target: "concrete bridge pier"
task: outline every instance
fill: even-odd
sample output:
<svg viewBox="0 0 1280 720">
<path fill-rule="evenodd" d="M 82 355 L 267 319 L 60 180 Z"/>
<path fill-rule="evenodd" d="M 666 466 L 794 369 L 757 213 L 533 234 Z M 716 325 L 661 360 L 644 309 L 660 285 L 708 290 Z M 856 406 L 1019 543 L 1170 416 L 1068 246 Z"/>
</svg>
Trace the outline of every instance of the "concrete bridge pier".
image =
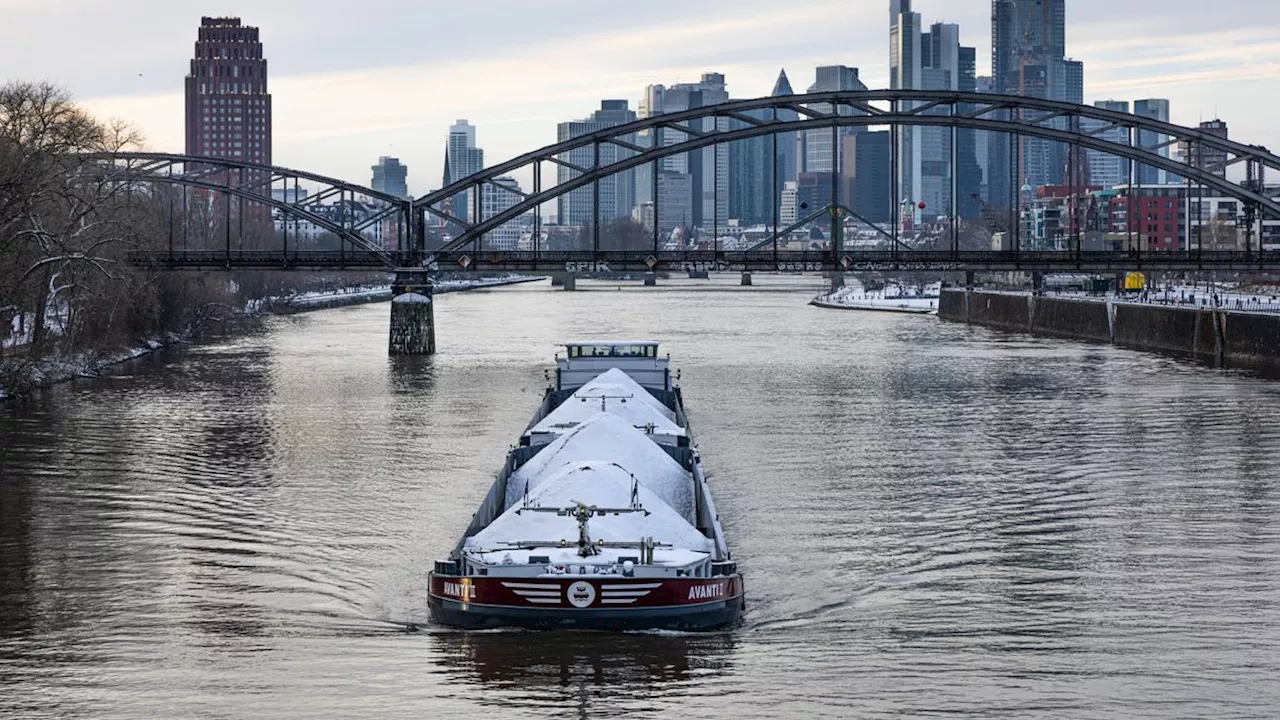
<svg viewBox="0 0 1280 720">
<path fill-rule="evenodd" d="M 566 291 L 576 291 L 576 272 L 570 272 L 572 271 L 564 273 L 563 286 Z"/>
<path fill-rule="evenodd" d="M 649 287 L 653 287 L 657 286 L 657 278 L 656 273 L 652 272 L 648 272 L 644 274 L 644 286 Z"/>
<path fill-rule="evenodd" d="M 741 286 L 753 286 L 753 281 L 752 274 L 749 272 L 743 272 L 741 279 Z"/>
<path fill-rule="evenodd" d="M 563 287 L 565 283 L 565 273 L 562 272 L 550 273 L 551 283 L 551 287 Z"/>
<path fill-rule="evenodd" d="M 432 355 L 436 353 L 433 286 L 427 273 L 400 273 L 392 287 L 391 319 L 389 342 L 389 353 L 394 356 Z"/>
<path fill-rule="evenodd" d="M 845 287 L 846 282 L 844 272 L 839 271 L 830 272 L 830 291 L 833 292 L 841 288 Z"/>
</svg>

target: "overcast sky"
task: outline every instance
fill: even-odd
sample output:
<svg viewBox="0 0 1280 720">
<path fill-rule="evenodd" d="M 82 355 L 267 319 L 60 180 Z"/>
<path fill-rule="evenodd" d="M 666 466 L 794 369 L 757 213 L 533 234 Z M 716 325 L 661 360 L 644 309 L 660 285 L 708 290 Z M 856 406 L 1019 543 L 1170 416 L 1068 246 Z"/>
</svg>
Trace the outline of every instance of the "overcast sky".
<svg viewBox="0 0 1280 720">
<path fill-rule="evenodd" d="M 201 15 L 232 15 L 260 28 L 272 77 L 275 162 L 368 184 L 371 166 L 380 155 L 399 156 L 410 168 L 410 187 L 417 195 L 439 186 L 447 126 L 460 117 L 474 122 L 489 165 L 555 141 L 556 122 L 587 116 L 603 98 L 627 98 L 635 108 L 645 84 L 694 81 L 705 71 L 723 72 L 735 98 L 768 95 L 780 67 L 785 67 L 797 91 L 806 90 L 818 64 L 857 66 L 869 88 L 888 87 L 888 0 L 651 0 L 635 3 L 612 0 L 368 0 L 361 2 L 319 0 L 0 0 L 0 72 L 4 79 L 45 79 L 63 85 L 96 114 L 130 120 L 145 133 L 149 150 L 179 152 L 183 150 L 183 87 Z M 1068 0 L 1068 51 L 1086 65 L 1086 100 L 1169 97 L 1175 122 L 1190 124 L 1219 116 L 1229 123 L 1233 138 L 1280 149 L 1280 0 Z M 963 43 L 978 47 L 979 75 L 990 67 L 990 0 L 916 0 L 925 22 L 959 22 Z"/>
</svg>

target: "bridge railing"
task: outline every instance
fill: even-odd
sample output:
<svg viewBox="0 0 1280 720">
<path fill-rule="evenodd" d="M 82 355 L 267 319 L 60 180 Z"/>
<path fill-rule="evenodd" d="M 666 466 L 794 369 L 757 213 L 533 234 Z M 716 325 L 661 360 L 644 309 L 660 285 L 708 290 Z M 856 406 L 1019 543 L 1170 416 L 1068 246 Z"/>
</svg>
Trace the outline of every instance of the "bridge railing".
<svg viewBox="0 0 1280 720">
<path fill-rule="evenodd" d="M 1016 271 L 1020 270 L 1110 272 L 1129 270 L 1280 272 L 1280 251 L 1201 250 L 1181 251 L 1032 251 L 872 250 L 751 250 L 604 250 L 439 252 L 425 260 L 416 252 L 375 252 L 351 249 L 345 250 L 302 250 L 286 252 L 267 250 L 219 250 L 134 252 L 127 259 L 138 266 L 172 269 L 220 269 L 243 268 L 276 269 L 318 268 L 323 269 L 388 269 L 388 260 L 397 268 L 426 268 L 442 272 L 500 271 L 505 270 L 540 271 L 678 271 L 686 269 L 756 270 L 760 271 L 921 270 L 946 272 L 969 271 Z"/>
</svg>

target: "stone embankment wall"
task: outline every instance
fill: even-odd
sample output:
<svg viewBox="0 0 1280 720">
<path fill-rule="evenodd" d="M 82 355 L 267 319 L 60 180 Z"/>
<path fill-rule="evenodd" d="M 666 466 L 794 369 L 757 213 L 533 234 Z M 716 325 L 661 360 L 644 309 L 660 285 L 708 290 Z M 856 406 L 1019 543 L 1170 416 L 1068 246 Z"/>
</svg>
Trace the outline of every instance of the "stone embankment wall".
<svg viewBox="0 0 1280 720">
<path fill-rule="evenodd" d="M 1063 338 L 1110 343 L 1134 349 L 1174 354 L 1197 359 L 1218 366 L 1245 367 L 1280 372 L 1280 316 L 1274 316 L 1189 307 L 1112 303 L 1088 300 L 1056 298 L 1014 293 L 981 292 L 949 289 L 943 291 L 939 304 L 939 317 L 944 320 Z"/>
</svg>

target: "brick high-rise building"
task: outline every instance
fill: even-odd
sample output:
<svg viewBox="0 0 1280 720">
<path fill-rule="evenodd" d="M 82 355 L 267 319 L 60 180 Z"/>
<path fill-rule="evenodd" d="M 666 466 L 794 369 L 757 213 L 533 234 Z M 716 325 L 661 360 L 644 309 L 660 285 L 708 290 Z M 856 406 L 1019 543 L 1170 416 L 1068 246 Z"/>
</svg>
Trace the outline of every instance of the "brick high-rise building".
<svg viewBox="0 0 1280 720">
<path fill-rule="evenodd" d="M 203 17 L 189 74 L 186 79 L 186 155 L 221 158 L 266 165 L 272 164 L 271 96 L 268 92 L 268 72 L 258 28 L 243 26 L 239 18 L 221 18 Z"/>
</svg>

